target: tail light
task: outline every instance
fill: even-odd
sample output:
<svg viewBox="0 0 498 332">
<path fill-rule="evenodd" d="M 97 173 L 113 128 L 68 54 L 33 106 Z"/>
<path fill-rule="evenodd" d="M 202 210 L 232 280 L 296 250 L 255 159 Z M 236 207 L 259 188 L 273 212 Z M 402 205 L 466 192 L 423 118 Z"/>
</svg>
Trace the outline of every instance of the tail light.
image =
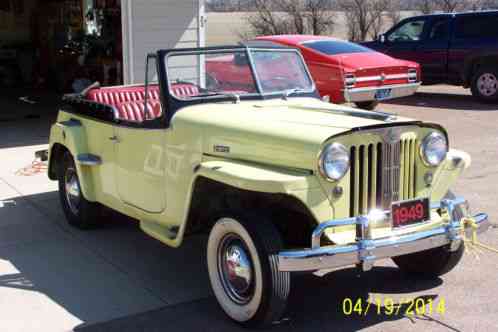
<svg viewBox="0 0 498 332">
<path fill-rule="evenodd" d="M 410 83 L 417 82 L 418 78 L 418 74 L 416 69 L 409 69 L 408 72 L 408 80 Z"/>
<path fill-rule="evenodd" d="M 355 86 L 356 82 L 356 78 L 354 74 L 350 73 L 345 73 L 344 76 L 344 83 L 346 88 L 352 88 Z"/>
</svg>

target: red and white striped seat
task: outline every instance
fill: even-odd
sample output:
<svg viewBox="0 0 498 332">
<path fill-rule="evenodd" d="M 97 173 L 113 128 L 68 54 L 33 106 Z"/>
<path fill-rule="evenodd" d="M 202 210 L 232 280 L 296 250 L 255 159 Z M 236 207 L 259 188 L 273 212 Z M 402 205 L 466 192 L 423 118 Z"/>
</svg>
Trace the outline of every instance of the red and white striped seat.
<svg viewBox="0 0 498 332">
<path fill-rule="evenodd" d="M 91 90 L 86 94 L 87 99 L 106 105 L 113 106 L 116 110 L 116 118 L 122 120 L 137 122 L 142 122 L 145 118 L 144 106 L 145 94 L 145 86 L 125 86 L 123 87 L 107 87 Z M 147 100 L 148 110 L 153 113 L 152 118 L 158 118 L 162 113 L 160 100 L 159 85 L 148 86 L 148 96 Z M 199 94 L 199 89 L 196 85 L 184 83 L 176 83 L 171 86 L 172 92 L 175 96 L 180 98 L 185 97 L 194 96 Z"/>
<path fill-rule="evenodd" d="M 129 87 L 108 87 L 90 90 L 87 95 L 87 99 L 100 103 L 108 105 L 114 106 L 120 103 L 134 101 L 139 101 L 145 99 L 145 86 L 131 86 Z M 159 89 L 158 85 L 148 86 L 148 96 L 150 99 L 159 100 Z"/>
<path fill-rule="evenodd" d="M 147 106 L 148 114 L 146 117 L 145 110 L 145 101 L 135 101 L 120 103 L 114 106 L 117 112 L 116 117 L 117 119 L 129 121 L 134 122 L 142 122 L 145 120 L 149 120 L 157 118 L 161 116 L 162 112 L 161 104 L 159 100 L 151 100 L 153 99 L 147 101 Z"/>
<path fill-rule="evenodd" d="M 196 85 L 192 84 L 181 83 L 181 84 L 177 83 L 171 85 L 171 91 L 174 96 L 179 98 L 195 96 L 199 94 L 199 89 Z"/>
</svg>

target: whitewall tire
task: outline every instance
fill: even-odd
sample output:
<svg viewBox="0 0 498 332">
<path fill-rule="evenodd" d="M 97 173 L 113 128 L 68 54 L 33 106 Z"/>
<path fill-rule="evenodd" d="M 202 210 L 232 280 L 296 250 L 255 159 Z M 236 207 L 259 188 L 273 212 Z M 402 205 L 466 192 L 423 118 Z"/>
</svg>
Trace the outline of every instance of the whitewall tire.
<svg viewBox="0 0 498 332">
<path fill-rule="evenodd" d="M 216 222 L 210 233 L 207 249 L 207 259 L 209 276 L 214 294 L 223 311 L 233 320 L 243 325 L 252 326 L 263 326 L 271 324 L 279 320 L 285 309 L 290 288 L 290 276 L 288 272 L 278 272 L 278 252 L 283 248 L 279 233 L 267 219 L 260 216 L 246 216 L 231 214 L 227 214 Z"/>
</svg>

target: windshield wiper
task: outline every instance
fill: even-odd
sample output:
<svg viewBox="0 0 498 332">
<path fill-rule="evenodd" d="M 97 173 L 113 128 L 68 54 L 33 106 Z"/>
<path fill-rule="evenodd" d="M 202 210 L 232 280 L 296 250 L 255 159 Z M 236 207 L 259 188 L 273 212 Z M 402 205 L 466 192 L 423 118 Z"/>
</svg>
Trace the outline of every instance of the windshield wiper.
<svg viewBox="0 0 498 332">
<path fill-rule="evenodd" d="M 287 98 L 294 94 L 298 93 L 302 93 L 307 92 L 307 90 L 300 88 L 292 88 L 294 89 L 289 89 L 284 91 L 282 97 L 282 99 L 287 100 Z"/>
<path fill-rule="evenodd" d="M 239 103 L 240 101 L 240 95 L 239 95 L 235 93 L 214 92 L 209 92 L 207 93 L 199 94 L 194 97 L 206 97 L 217 96 L 228 97 L 234 100 L 235 103 Z"/>
</svg>

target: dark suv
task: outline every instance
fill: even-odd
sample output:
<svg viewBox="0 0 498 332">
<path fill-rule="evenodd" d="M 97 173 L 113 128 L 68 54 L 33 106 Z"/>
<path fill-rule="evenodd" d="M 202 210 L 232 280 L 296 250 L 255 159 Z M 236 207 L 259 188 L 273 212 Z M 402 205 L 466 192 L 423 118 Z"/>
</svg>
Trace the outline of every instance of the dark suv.
<svg viewBox="0 0 498 332">
<path fill-rule="evenodd" d="M 471 88 L 473 95 L 483 101 L 498 101 L 498 11 L 486 11 L 462 13 L 425 15 L 404 19 L 384 34 L 380 35 L 376 41 L 364 43 L 364 45 L 397 58 L 415 61 L 421 65 L 422 71 L 423 84 L 430 84 L 447 83 Z"/>
</svg>

